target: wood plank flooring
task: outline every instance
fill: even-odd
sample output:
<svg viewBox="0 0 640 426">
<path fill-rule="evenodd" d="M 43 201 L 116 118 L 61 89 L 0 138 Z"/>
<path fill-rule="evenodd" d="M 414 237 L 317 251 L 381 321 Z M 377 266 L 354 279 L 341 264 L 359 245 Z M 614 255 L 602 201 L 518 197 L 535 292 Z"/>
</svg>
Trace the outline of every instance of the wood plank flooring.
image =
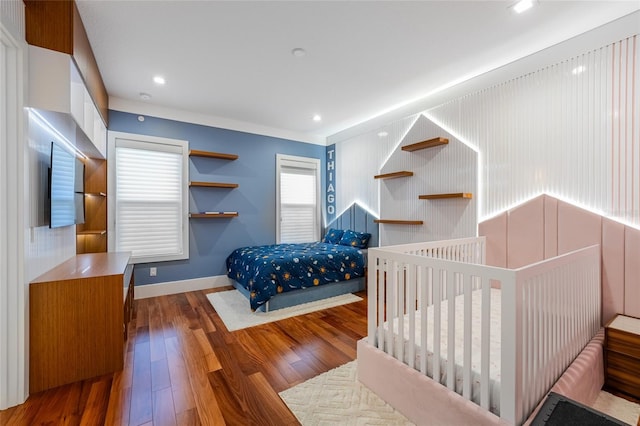
<svg viewBox="0 0 640 426">
<path fill-rule="evenodd" d="M 63 386 L 33 395 L 24 404 L 0 412 L 0 425 L 161 425 L 295 425 L 299 423 L 279 397 L 279 392 L 356 358 L 356 342 L 366 335 L 366 293 L 361 291 L 362 301 L 247 329 L 229 332 L 206 298 L 206 293 L 226 289 L 217 289 L 137 300 L 134 319 L 131 323 L 126 348 L 124 369 L 117 373 Z"/>
</svg>

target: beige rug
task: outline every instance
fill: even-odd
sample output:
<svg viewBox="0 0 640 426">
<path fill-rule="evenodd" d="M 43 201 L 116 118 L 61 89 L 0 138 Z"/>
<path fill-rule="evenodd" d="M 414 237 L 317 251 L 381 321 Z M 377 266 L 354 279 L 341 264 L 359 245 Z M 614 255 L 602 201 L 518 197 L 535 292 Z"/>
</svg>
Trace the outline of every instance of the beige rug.
<svg viewBox="0 0 640 426">
<path fill-rule="evenodd" d="M 305 314 L 316 311 L 346 304 L 362 300 L 363 299 L 352 294 L 346 294 L 276 310 L 268 313 L 251 311 L 248 299 L 235 289 L 228 291 L 218 292 L 206 294 L 209 300 L 229 331 L 237 330 L 276 321 L 283 319 Z"/>
<path fill-rule="evenodd" d="M 401 414 L 356 380 L 356 361 L 352 361 L 284 391 L 279 394 L 303 426 L 338 425 L 404 425 L 414 425 Z"/>
<path fill-rule="evenodd" d="M 607 414 L 620 420 L 628 424 L 635 426 L 638 422 L 640 414 L 640 405 L 616 396 L 602 390 L 592 407 L 593 408 Z"/>
<path fill-rule="evenodd" d="M 369 425 L 414 425 L 401 414 L 356 380 L 356 360 L 320 375 L 280 393 L 281 397 L 303 426 L 340 425 L 354 426 Z M 607 414 L 631 425 L 636 425 L 640 415 L 640 405 L 615 396 L 602 390 L 592 408 Z"/>
</svg>

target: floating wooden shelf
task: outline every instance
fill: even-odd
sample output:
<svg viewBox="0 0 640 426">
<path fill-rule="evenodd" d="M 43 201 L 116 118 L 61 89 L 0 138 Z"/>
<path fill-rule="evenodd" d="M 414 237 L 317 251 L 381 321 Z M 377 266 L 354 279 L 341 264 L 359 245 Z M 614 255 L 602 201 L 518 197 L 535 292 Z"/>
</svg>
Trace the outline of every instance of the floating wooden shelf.
<svg viewBox="0 0 640 426">
<path fill-rule="evenodd" d="M 408 177 L 413 176 L 413 172 L 409 171 L 398 171 L 400 172 L 396 172 L 378 175 L 374 176 L 374 179 L 387 179 L 403 177 Z"/>
<path fill-rule="evenodd" d="M 77 235 L 102 235 L 106 234 L 107 231 L 105 230 L 86 230 L 82 231 L 79 231 L 78 230 Z"/>
<path fill-rule="evenodd" d="M 431 200 L 435 199 L 456 198 L 462 198 L 471 199 L 473 194 L 469 193 L 447 193 L 445 194 L 439 194 L 421 195 L 420 194 L 419 199 Z"/>
<path fill-rule="evenodd" d="M 401 150 L 411 152 L 415 151 L 429 148 L 441 145 L 448 144 L 449 140 L 446 138 L 439 137 L 420 142 L 409 145 L 403 146 Z"/>
<path fill-rule="evenodd" d="M 235 160 L 239 158 L 237 154 L 231 154 L 212 152 L 196 150 L 190 150 L 189 155 L 191 157 L 200 157 L 213 158 L 229 160 Z"/>
<path fill-rule="evenodd" d="M 418 220 L 400 220 L 378 219 L 374 219 L 374 223 L 385 224 L 389 224 L 410 225 L 422 225 L 424 221 Z"/>
<path fill-rule="evenodd" d="M 239 213 L 217 213 L 213 214 L 201 213 L 191 213 L 189 218 L 228 218 L 237 217 Z"/>
<path fill-rule="evenodd" d="M 193 181 L 188 185 L 191 187 L 204 187 L 225 188 L 236 188 L 240 185 L 239 184 L 233 183 L 211 182 L 201 182 Z"/>
</svg>

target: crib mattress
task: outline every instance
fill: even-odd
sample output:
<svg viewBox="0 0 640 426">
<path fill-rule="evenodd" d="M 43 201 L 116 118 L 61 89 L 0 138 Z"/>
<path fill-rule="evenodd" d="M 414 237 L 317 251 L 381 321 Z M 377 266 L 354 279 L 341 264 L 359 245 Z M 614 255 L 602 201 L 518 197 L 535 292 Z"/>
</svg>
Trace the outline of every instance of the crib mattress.
<svg viewBox="0 0 640 426">
<path fill-rule="evenodd" d="M 499 416 L 500 411 L 500 400 L 501 312 L 501 303 L 500 290 L 491 288 L 490 337 L 490 365 L 489 369 L 490 387 L 490 411 Z M 471 340 L 472 400 L 480 405 L 481 334 L 481 290 L 472 291 L 472 332 Z M 462 395 L 463 378 L 464 308 L 463 295 L 455 297 L 455 358 L 456 392 Z M 441 304 L 440 351 L 440 373 L 439 382 L 445 386 L 447 382 L 448 331 L 448 302 L 444 300 Z M 427 307 L 427 375 L 433 379 L 434 370 L 433 366 L 434 328 L 434 305 Z M 422 342 L 420 311 L 415 311 L 415 368 L 419 370 L 421 363 L 420 355 Z M 408 364 L 409 344 L 407 337 L 409 333 L 409 315 L 404 315 L 404 362 Z M 395 336 L 394 341 L 398 339 L 398 322 L 396 318 L 393 328 Z"/>
</svg>

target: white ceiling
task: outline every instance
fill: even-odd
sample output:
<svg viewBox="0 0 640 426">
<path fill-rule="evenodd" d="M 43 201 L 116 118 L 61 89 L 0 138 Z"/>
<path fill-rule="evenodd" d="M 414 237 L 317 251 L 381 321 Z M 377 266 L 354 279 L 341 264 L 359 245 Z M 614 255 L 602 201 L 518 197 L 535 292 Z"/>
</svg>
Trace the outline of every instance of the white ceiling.
<svg viewBox="0 0 640 426">
<path fill-rule="evenodd" d="M 640 1 L 540 1 L 530 10 L 518 16 L 510 8 L 512 1 L 120 1 L 76 0 L 111 101 L 141 101 L 140 92 L 151 94 L 148 107 L 160 107 L 238 122 L 296 136 L 301 140 L 319 140 L 405 103 L 419 99 L 443 86 L 475 76 L 541 50 L 640 9 Z M 153 75 L 164 75 L 167 85 L 157 87 L 152 80 Z M 294 57 L 290 52 L 299 46 L 308 52 L 303 58 Z M 313 122 L 314 113 L 322 116 L 322 122 Z"/>
</svg>

